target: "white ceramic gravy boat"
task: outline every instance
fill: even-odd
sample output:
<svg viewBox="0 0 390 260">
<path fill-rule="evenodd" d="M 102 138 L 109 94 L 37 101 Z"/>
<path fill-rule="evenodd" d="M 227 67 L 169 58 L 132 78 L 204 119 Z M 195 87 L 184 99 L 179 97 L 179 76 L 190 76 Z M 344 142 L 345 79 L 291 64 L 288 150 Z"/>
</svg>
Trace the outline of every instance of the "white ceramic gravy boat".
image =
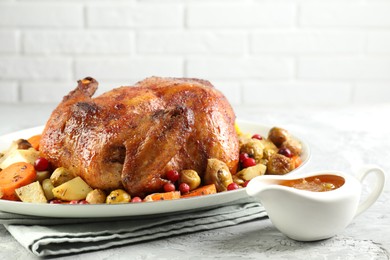
<svg viewBox="0 0 390 260">
<path fill-rule="evenodd" d="M 246 188 L 248 195 L 253 196 L 262 203 L 266 210 L 271 221 L 277 229 L 292 239 L 302 241 L 311 241 L 329 238 L 342 231 L 352 220 L 355 217 L 370 207 L 377 199 L 380 195 L 384 187 L 385 181 L 385 174 L 383 170 L 377 167 L 372 167 L 362 170 L 359 179 L 345 173 L 334 171 L 325 171 L 303 174 L 292 176 L 286 175 L 282 176 L 268 175 L 260 176 L 251 180 Z M 287 180 L 293 180 L 315 176 L 319 176 L 330 175 L 334 180 L 341 181 L 342 186 L 336 189 L 330 191 L 318 192 L 309 191 L 281 185 L 280 183 Z M 372 174 L 376 175 L 375 182 L 370 193 L 364 201 L 360 202 L 363 179 Z"/>
</svg>

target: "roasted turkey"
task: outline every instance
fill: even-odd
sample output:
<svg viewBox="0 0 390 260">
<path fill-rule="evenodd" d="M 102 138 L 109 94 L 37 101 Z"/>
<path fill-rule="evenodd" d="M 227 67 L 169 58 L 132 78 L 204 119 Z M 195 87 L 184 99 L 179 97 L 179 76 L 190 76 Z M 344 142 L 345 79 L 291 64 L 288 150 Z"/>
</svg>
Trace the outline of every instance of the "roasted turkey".
<svg viewBox="0 0 390 260">
<path fill-rule="evenodd" d="M 40 146 L 40 152 L 55 167 L 65 167 L 75 175 L 83 178 L 91 187 L 105 190 L 124 189 L 133 196 L 143 197 L 148 194 L 161 191 L 166 182 L 166 172 L 172 169 L 179 171 L 189 169 L 197 171 L 202 178 L 207 165 L 207 159 L 216 158 L 226 163 L 232 173 L 236 172 L 238 164 L 239 146 L 237 135 L 234 125 L 235 115 L 227 99 L 207 81 L 198 79 L 150 77 L 132 86 L 119 87 L 92 99 L 98 85 L 95 79 L 89 77 L 78 81 L 78 86 L 66 96 L 52 113 L 43 131 Z"/>
</svg>

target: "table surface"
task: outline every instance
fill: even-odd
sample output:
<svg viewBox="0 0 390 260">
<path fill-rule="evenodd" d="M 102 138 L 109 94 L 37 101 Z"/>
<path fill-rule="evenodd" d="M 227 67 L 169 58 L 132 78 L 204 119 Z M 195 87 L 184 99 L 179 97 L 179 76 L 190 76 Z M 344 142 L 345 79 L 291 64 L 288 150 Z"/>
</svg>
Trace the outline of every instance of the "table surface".
<svg viewBox="0 0 390 260">
<path fill-rule="evenodd" d="M 318 259 L 390 259 L 390 202 L 390 182 L 387 181 L 384 192 L 377 202 L 365 212 L 357 217 L 353 221 L 344 231 L 329 239 L 315 242 L 300 242 L 289 239 L 279 232 L 268 219 L 256 221 L 225 228 L 189 234 L 94 252 L 62 257 L 64 259 L 161 259 L 236 259 L 240 257 L 247 259 Z M 390 169 L 390 128 L 388 121 L 390 114 L 390 103 L 360 106 L 298 107 L 273 108 L 267 107 L 259 109 L 247 108 L 236 108 L 236 113 L 239 119 L 251 120 L 269 126 L 281 126 L 301 137 L 310 145 L 312 157 L 305 170 L 310 171 L 332 169 L 354 174 L 365 164 L 377 164 L 388 173 Z M 52 105 L 37 105 L 21 106 L 0 104 L 2 111 L 0 130 L 0 135 L 25 128 L 44 124 L 52 109 Z M 33 259 L 34 255 L 27 251 L 0 225 L 0 259 Z"/>
</svg>

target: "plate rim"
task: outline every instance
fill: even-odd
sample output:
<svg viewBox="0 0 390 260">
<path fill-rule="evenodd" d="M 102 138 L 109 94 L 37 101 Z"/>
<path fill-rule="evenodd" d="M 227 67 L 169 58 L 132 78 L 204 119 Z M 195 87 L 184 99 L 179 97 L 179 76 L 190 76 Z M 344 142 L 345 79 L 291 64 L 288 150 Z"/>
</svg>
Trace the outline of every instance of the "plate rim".
<svg viewBox="0 0 390 260">
<path fill-rule="evenodd" d="M 29 203 L 16 201 L 0 200 L 0 211 L 25 215 L 41 217 L 70 218 L 96 218 L 121 217 L 150 216 L 177 212 L 200 210 L 205 208 L 218 206 L 238 200 L 246 198 L 250 198 L 246 192 L 246 187 L 241 189 L 203 196 L 170 200 L 137 203 L 115 204 L 93 204 L 79 205 L 39 203 Z M 7 147 L 1 147 L 4 139 L 8 139 L 9 145 L 13 140 L 9 138 L 26 138 L 43 130 L 43 125 L 16 131 L 0 136 L 0 152 Z M 305 157 L 301 166 L 289 174 L 294 175 L 298 174 L 308 163 L 311 157 L 310 147 L 305 140 L 289 131 L 293 137 L 299 140 L 304 148 L 304 155 Z M 269 129 L 272 127 L 253 121 L 236 119 L 236 121 L 240 128 L 245 132 L 245 128 Z M 105 208 L 110 207 L 111 210 L 101 210 Z"/>
</svg>

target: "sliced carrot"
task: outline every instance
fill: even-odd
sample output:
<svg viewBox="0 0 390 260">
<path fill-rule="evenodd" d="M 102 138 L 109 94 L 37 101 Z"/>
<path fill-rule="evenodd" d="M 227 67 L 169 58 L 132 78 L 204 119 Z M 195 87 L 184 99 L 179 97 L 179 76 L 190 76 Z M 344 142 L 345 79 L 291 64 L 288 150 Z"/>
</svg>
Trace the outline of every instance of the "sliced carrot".
<svg viewBox="0 0 390 260">
<path fill-rule="evenodd" d="M 198 196 L 207 195 L 217 193 L 216 187 L 215 184 L 210 184 L 198 188 L 189 192 L 189 193 L 182 195 L 181 198 L 184 198 Z"/>
<path fill-rule="evenodd" d="M 24 162 L 19 162 L 12 164 L 7 167 L 0 172 L 0 191 L 1 199 L 10 200 L 19 200 L 15 192 L 16 189 L 29 184 L 35 181 L 37 175 L 34 166 L 28 163 Z"/>
<path fill-rule="evenodd" d="M 299 157 L 301 156 L 295 155 L 292 157 L 291 158 L 291 159 L 294 165 L 294 169 L 299 167 L 302 163 L 302 159 Z"/>
<path fill-rule="evenodd" d="M 180 191 L 169 191 L 171 192 L 158 193 L 154 193 L 149 195 L 144 198 L 144 201 L 152 201 L 167 200 L 180 199 Z"/>
<path fill-rule="evenodd" d="M 41 139 L 41 135 L 39 134 L 40 135 L 36 135 L 32 136 L 28 139 L 27 140 L 32 146 L 34 149 L 38 151 L 39 149 L 39 144 Z"/>
</svg>

